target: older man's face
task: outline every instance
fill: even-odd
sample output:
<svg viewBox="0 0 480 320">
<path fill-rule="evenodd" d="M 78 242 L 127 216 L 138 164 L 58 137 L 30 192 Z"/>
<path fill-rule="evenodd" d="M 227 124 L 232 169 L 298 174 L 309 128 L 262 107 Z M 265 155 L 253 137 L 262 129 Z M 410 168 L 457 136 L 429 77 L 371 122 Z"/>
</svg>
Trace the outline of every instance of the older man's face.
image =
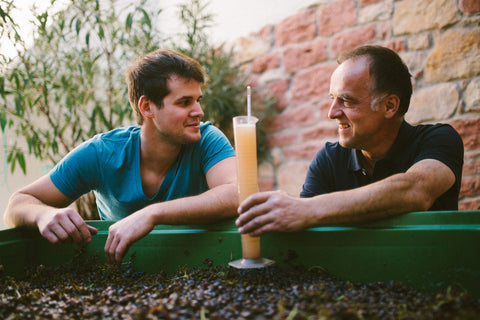
<svg viewBox="0 0 480 320">
<path fill-rule="evenodd" d="M 367 58 L 359 58 L 348 60 L 339 65 L 332 75 L 330 85 L 330 96 L 332 103 L 327 116 L 331 119 L 335 119 L 338 124 L 339 142 L 342 146 L 362 150 L 367 150 L 375 146 L 381 139 L 378 134 L 380 128 L 384 123 L 383 113 L 379 111 L 372 111 L 371 104 L 373 97 L 370 92 L 371 80 L 369 69 L 369 64 Z"/>
</svg>

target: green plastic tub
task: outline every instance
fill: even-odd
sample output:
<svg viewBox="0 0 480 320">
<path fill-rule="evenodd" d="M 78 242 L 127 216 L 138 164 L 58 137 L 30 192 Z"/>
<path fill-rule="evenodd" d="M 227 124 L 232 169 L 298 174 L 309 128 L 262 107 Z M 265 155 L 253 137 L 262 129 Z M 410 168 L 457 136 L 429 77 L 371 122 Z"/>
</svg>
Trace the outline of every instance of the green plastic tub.
<svg viewBox="0 0 480 320">
<path fill-rule="evenodd" d="M 428 291 L 443 289 L 451 285 L 458 285 L 480 299 L 480 211 L 460 211 L 456 212 L 415 212 L 393 218 L 360 225 L 343 225 L 312 228 L 302 232 L 268 234 L 261 237 L 262 256 L 274 260 L 277 265 L 286 267 L 297 264 L 325 269 L 342 279 L 361 282 L 394 281 Z M 241 249 L 240 236 L 232 220 L 219 224 L 204 226 L 158 226 L 148 235 L 131 246 L 125 260 L 135 253 L 135 265 L 138 270 L 149 272 L 167 271 L 172 272 L 183 266 L 228 265 L 229 261 L 241 259 Z M 29 266 L 41 264 L 48 266 L 65 263 L 72 259 L 78 249 L 77 245 L 54 246 L 34 231 L 15 229 L 0 230 L 0 262 L 6 275 L 22 277 Z M 100 231 L 86 247 L 86 255 L 97 254 L 104 260 L 103 250 L 111 221 L 87 221 Z"/>
</svg>

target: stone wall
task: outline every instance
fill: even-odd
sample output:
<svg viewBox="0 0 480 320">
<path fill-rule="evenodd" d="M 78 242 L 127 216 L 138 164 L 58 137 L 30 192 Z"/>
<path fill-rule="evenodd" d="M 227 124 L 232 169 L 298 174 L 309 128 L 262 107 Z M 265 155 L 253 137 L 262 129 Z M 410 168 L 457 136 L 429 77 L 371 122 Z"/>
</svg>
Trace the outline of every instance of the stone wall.
<svg viewBox="0 0 480 320">
<path fill-rule="evenodd" d="M 276 98 L 277 107 L 272 118 L 264 119 L 268 132 L 268 144 L 271 149 L 271 159 L 259 165 L 260 190 L 284 190 L 293 195 L 299 194 L 309 164 L 315 153 L 328 141 L 335 141 L 337 133 L 335 121 L 328 119 L 327 114 L 330 102 L 328 96 L 330 74 L 337 65 L 336 58 L 341 51 L 365 44 L 378 44 L 396 50 L 407 64 L 413 76 L 414 90 L 411 106 L 406 118 L 411 124 L 439 122 L 449 123 L 461 134 L 465 147 L 465 159 L 460 200 L 460 210 L 480 209 L 480 0 L 324 0 L 285 19 L 276 25 L 268 25 L 257 32 L 236 41 L 237 59 L 246 62 L 247 73 L 251 74 L 251 84 L 256 92 L 267 92 Z"/>
</svg>

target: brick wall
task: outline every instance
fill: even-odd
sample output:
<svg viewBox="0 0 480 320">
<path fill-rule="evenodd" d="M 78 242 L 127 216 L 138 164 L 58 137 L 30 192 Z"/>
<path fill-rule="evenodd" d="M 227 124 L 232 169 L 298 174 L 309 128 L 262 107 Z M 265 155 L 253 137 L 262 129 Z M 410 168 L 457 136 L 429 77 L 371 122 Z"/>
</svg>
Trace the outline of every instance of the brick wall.
<svg viewBox="0 0 480 320">
<path fill-rule="evenodd" d="M 255 33 L 237 40 L 235 44 L 238 60 L 245 62 L 252 86 L 256 92 L 267 92 L 277 99 L 277 108 L 271 118 L 265 119 L 268 135 L 267 143 L 271 149 L 271 159 L 259 165 L 259 182 L 261 190 L 284 190 L 293 195 L 299 194 L 309 164 L 315 153 L 328 141 L 336 141 L 336 122 L 327 118 L 328 104 L 329 77 L 337 65 L 336 58 L 341 51 L 365 44 L 376 44 L 386 46 L 397 51 L 410 68 L 414 83 L 414 93 L 407 119 L 412 124 L 438 122 L 448 123 L 455 127 L 462 136 L 465 147 L 465 160 L 460 198 L 460 210 L 480 209 L 480 0 L 474 0 L 324 0 L 285 19 L 276 25 L 268 25 Z"/>
</svg>

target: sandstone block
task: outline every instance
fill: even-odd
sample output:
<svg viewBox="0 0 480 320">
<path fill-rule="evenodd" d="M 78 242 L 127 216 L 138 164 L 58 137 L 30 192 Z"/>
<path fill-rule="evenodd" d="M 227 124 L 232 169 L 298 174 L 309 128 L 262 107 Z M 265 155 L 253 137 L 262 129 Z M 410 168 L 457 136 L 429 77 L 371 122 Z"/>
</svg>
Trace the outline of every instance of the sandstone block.
<svg viewBox="0 0 480 320">
<path fill-rule="evenodd" d="M 382 1 L 368 6 L 360 10 L 358 18 L 358 23 L 363 24 L 375 21 L 385 21 L 389 19 L 392 13 L 393 9 L 393 5 L 394 4 Z"/>
<path fill-rule="evenodd" d="M 461 18 L 457 8 L 456 0 L 405 0 L 395 2 L 395 6 L 393 22 L 395 35 L 411 34 L 415 34 L 425 30 L 440 29 L 448 25 L 456 22 Z"/>
<path fill-rule="evenodd" d="M 480 29 L 470 31 L 463 31 L 463 32 L 448 30 L 435 39 L 435 45 L 427 60 L 425 71 L 425 80 L 428 82 L 439 82 L 462 78 L 466 78 L 480 74 Z"/>
<path fill-rule="evenodd" d="M 421 50 L 426 49 L 430 47 L 430 38 L 428 33 L 423 33 L 415 35 L 414 35 L 409 38 L 407 43 L 409 50 Z"/>
<path fill-rule="evenodd" d="M 403 61 L 404 61 L 408 68 L 411 74 L 414 75 L 418 72 L 424 71 L 423 70 L 426 62 L 427 56 L 427 54 L 423 51 L 409 51 L 407 52 L 401 52 L 400 55 Z"/>
<path fill-rule="evenodd" d="M 274 168 L 273 164 L 265 161 L 258 166 L 258 175 L 259 179 L 273 179 L 275 175 Z"/>
<path fill-rule="evenodd" d="M 239 37 L 234 43 L 234 48 L 235 60 L 239 63 L 252 60 L 257 57 L 264 55 L 268 53 L 270 48 L 270 43 L 263 39 L 256 37 Z"/>
<path fill-rule="evenodd" d="M 292 196 L 298 197 L 300 193 L 305 180 L 307 169 L 308 171 L 309 161 L 303 161 L 301 162 L 288 162 L 281 165 L 279 167 L 277 170 L 277 188 L 286 192 Z"/>
<path fill-rule="evenodd" d="M 421 122 L 430 121 L 438 121 L 449 118 L 456 111 L 459 101 L 459 93 L 455 84 L 447 83 L 443 83 L 415 91 L 412 97 L 410 107 L 405 117 L 407 121 L 413 124 L 417 124 Z"/>
<path fill-rule="evenodd" d="M 465 111 L 480 111 L 480 78 L 475 78 L 477 79 L 472 80 L 467 87 L 464 93 L 465 107 Z"/>
</svg>

